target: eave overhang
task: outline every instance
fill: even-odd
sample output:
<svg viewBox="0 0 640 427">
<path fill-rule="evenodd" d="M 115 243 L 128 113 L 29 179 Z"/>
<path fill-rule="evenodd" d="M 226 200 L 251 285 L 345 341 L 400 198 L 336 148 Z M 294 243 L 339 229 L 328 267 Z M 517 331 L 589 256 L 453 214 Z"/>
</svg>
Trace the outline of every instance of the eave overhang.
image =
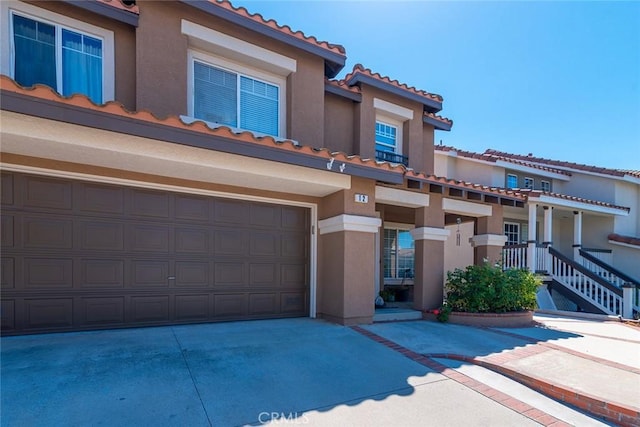
<svg viewBox="0 0 640 427">
<path fill-rule="evenodd" d="M 274 28 L 219 6 L 208 0 L 180 0 L 181 2 L 196 8 L 201 11 L 233 23 L 241 27 L 258 33 L 320 57 L 324 59 L 325 73 L 325 77 L 332 78 L 336 76 L 344 66 L 346 61 L 346 55 L 334 52 Z"/>
<path fill-rule="evenodd" d="M 450 131 L 452 127 L 452 123 L 447 123 L 433 118 L 425 115 L 423 115 L 423 121 L 424 123 L 432 126 L 436 129 L 446 131 Z"/>
<path fill-rule="evenodd" d="M 359 103 L 362 101 L 362 94 L 355 92 L 349 90 L 332 84 L 328 82 L 325 82 L 325 92 L 331 93 L 335 95 L 343 97 Z"/>
<path fill-rule="evenodd" d="M 126 10 L 122 8 L 118 8 L 100 1 L 90 1 L 82 0 L 84 1 L 72 0 L 62 0 L 63 2 L 97 14 L 102 16 L 116 20 L 135 27 L 138 27 L 139 15 L 135 12 Z"/>
</svg>

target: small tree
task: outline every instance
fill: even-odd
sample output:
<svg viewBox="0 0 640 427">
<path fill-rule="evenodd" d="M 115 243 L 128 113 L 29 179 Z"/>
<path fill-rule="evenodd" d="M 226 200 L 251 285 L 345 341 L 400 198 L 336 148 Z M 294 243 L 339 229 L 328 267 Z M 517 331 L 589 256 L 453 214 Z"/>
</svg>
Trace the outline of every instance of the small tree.
<svg viewBox="0 0 640 427">
<path fill-rule="evenodd" d="M 447 321 L 449 313 L 453 311 L 475 313 L 500 313 L 532 310 L 536 308 L 536 292 L 542 281 L 528 270 L 518 269 L 503 270 L 501 265 L 493 265 L 486 261 L 481 265 L 472 265 L 463 270 L 459 269 L 447 273 L 447 281 L 445 287 L 446 301 L 438 318 L 442 321 Z"/>
</svg>

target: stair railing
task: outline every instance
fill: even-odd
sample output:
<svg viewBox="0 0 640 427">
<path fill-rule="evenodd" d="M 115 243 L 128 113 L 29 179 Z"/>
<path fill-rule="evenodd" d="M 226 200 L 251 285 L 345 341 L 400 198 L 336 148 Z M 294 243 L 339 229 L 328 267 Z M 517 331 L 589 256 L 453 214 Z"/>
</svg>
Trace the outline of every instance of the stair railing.
<svg viewBox="0 0 640 427">
<path fill-rule="evenodd" d="M 627 283 L 638 285 L 637 281 L 631 277 L 625 274 L 593 255 L 589 252 L 581 249 L 579 252 L 583 266 L 608 281 L 616 287 L 620 288 Z"/>
<path fill-rule="evenodd" d="M 562 285 L 569 289 L 606 313 L 613 315 L 622 316 L 624 312 L 623 290 L 613 285 L 603 278 L 562 254 L 550 246 L 549 251 L 551 258 L 550 274 L 553 278 Z M 631 300 L 626 304 L 632 304 Z"/>
</svg>

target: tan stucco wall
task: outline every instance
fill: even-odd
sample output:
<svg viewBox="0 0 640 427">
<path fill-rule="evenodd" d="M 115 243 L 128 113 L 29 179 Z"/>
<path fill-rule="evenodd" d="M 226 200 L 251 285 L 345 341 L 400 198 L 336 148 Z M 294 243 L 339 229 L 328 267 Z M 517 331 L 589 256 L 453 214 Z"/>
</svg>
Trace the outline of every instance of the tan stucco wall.
<svg viewBox="0 0 640 427">
<path fill-rule="evenodd" d="M 446 281 L 446 273 L 457 268 L 463 269 L 470 265 L 474 265 L 474 249 L 468 240 L 474 235 L 474 222 L 461 223 L 459 228 L 457 224 L 449 225 L 445 227 L 450 233 L 448 238 L 444 244 L 444 272 Z M 460 232 L 460 246 L 456 246 L 456 236 L 458 228 Z"/>
<path fill-rule="evenodd" d="M 355 111 L 356 107 L 353 101 L 327 92 L 324 99 L 324 142 L 323 146 L 332 151 L 339 151 L 348 154 L 355 154 L 354 141 Z"/>
<path fill-rule="evenodd" d="M 129 110 L 136 110 L 136 99 L 135 95 L 136 87 L 136 53 L 135 28 L 123 23 L 79 8 L 65 3 L 44 1 L 27 1 L 32 5 L 84 22 L 109 30 L 114 32 L 115 66 L 115 100 L 121 103 Z"/>
<path fill-rule="evenodd" d="M 324 63 L 322 59 L 280 42 L 269 39 L 181 3 L 152 2 L 139 2 L 140 18 L 137 34 L 137 100 L 138 108 L 149 110 L 160 116 L 186 114 L 188 110 L 187 83 L 188 52 L 189 46 L 188 38 L 181 34 L 181 20 L 184 19 L 297 60 L 297 70 L 287 77 L 287 115 L 287 137 L 298 141 L 302 144 L 317 147 L 322 146 L 324 141 Z"/>
<path fill-rule="evenodd" d="M 371 217 L 375 217 L 375 181 L 363 178 L 356 177 L 352 177 L 350 189 L 339 191 L 323 198 L 319 208 L 319 218 L 324 219 L 343 214 L 357 215 Z M 365 204 L 355 202 L 355 194 L 364 194 L 369 196 L 369 202 Z"/>
</svg>

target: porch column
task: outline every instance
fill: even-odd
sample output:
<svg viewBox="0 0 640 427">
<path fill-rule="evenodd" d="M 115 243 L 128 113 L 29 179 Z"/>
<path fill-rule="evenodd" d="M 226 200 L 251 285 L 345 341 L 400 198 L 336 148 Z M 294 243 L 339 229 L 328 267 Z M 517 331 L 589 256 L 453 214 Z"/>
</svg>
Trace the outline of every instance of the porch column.
<svg viewBox="0 0 640 427">
<path fill-rule="evenodd" d="M 507 239 L 504 234 L 503 209 L 502 205 L 492 205 L 492 214 L 489 216 L 478 217 L 476 223 L 476 234 L 471 238 L 471 243 L 474 248 L 474 265 L 480 265 L 486 260 L 492 263 L 498 262 L 502 260 L 502 251 Z"/>
<path fill-rule="evenodd" d="M 368 323 L 372 322 L 374 311 L 374 298 L 372 294 L 374 277 L 375 235 L 381 225 L 381 218 L 342 214 L 318 221 L 320 251 L 322 263 L 319 269 L 319 276 L 321 277 L 322 289 L 319 307 L 319 315 L 327 320 L 345 325 Z"/>
<path fill-rule="evenodd" d="M 582 244 L 582 211 L 573 211 L 574 217 L 574 230 L 573 253 L 573 257 L 574 261 L 579 261 L 579 252 L 581 248 Z"/>
<path fill-rule="evenodd" d="M 544 263 L 543 270 L 548 271 L 551 264 L 551 257 L 548 248 L 552 246 L 552 233 L 553 207 L 544 206 L 544 234 L 543 243 L 545 247 Z"/>
<path fill-rule="evenodd" d="M 527 260 L 527 266 L 530 271 L 535 272 L 536 270 L 536 230 L 537 208 L 537 204 L 529 204 L 528 221 Z"/>
<path fill-rule="evenodd" d="M 443 302 L 444 264 L 444 243 L 450 232 L 444 228 L 445 223 L 444 212 L 442 208 L 442 195 L 431 193 L 430 198 L 430 206 L 415 209 L 415 229 L 410 231 L 415 242 L 415 266 L 414 289 L 414 300 L 413 307 L 417 310 L 426 310 L 440 307 Z"/>
</svg>

